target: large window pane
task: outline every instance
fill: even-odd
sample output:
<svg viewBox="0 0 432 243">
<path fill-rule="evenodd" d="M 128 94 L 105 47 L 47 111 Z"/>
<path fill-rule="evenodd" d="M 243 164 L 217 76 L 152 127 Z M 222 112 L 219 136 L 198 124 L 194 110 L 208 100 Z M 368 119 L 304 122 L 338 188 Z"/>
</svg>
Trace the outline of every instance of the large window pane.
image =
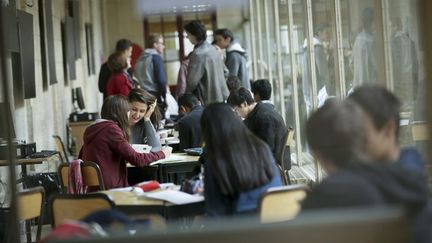
<svg viewBox="0 0 432 243">
<path fill-rule="evenodd" d="M 320 100 L 317 100 L 318 105 L 322 104 L 326 97 L 335 96 L 337 95 L 336 78 L 337 78 L 335 65 L 336 63 L 335 59 L 336 51 L 335 53 L 336 43 L 336 32 L 334 6 L 334 0 L 315 0 L 312 7 L 313 13 L 313 39 L 316 74 L 317 93 L 320 94 Z"/>
<path fill-rule="evenodd" d="M 368 83 L 372 83 L 386 85 L 386 71 L 384 63 L 384 50 L 383 29 L 381 6 L 381 0 L 366 0 L 362 1 L 352 0 L 341 0 L 342 10 L 342 16 L 343 34 L 345 54 L 348 64 L 345 71 L 346 87 L 348 93 L 353 87 Z"/>
<path fill-rule="evenodd" d="M 425 101 L 425 88 L 423 66 L 422 47 L 419 42 L 420 37 L 417 1 L 397 0 L 392 1 L 388 1 L 388 18 L 386 25 L 390 48 L 390 54 L 389 54 L 391 74 L 391 88 L 402 103 L 401 110 L 401 123 L 399 140 L 402 146 L 409 146 L 416 145 L 413 140 L 412 133 L 412 124 L 418 121 L 425 121 L 425 115 L 424 105 Z"/>
</svg>

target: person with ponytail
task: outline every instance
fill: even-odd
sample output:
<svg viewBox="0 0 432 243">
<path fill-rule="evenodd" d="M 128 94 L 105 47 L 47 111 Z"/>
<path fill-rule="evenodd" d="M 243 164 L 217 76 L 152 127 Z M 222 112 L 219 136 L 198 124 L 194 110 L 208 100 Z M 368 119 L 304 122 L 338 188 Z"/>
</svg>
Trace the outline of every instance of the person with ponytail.
<svg viewBox="0 0 432 243">
<path fill-rule="evenodd" d="M 211 217 L 225 216 L 237 214 L 252 214 L 257 213 L 258 205 L 259 201 L 262 196 L 270 187 L 281 186 L 281 177 L 270 149 L 267 144 L 252 133 L 244 124 L 239 116 L 237 116 L 230 106 L 224 103 L 216 103 L 206 106 L 200 120 L 201 130 L 201 134 L 205 145 L 203 154 L 201 160 L 204 165 L 204 192 L 206 208 L 206 214 Z"/>
</svg>

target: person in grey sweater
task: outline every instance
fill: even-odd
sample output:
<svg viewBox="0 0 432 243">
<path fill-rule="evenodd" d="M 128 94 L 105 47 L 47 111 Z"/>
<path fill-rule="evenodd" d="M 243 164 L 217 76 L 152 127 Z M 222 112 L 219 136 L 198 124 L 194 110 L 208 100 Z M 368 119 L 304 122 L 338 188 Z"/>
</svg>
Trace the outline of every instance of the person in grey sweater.
<svg viewBox="0 0 432 243">
<path fill-rule="evenodd" d="M 211 44 L 206 41 L 206 27 L 198 20 L 194 20 L 186 24 L 184 28 L 187 33 L 190 42 L 194 45 L 194 49 L 190 56 L 190 62 L 188 66 L 187 83 L 187 92 L 194 94 L 201 102 L 204 105 L 216 102 L 223 102 L 229 95 L 224 75 L 224 64 L 218 52 Z"/>
<path fill-rule="evenodd" d="M 240 79 L 242 87 L 250 90 L 251 89 L 248 72 L 246 64 L 247 63 L 246 52 L 242 47 L 238 41 L 234 39 L 233 33 L 229 29 L 223 28 L 225 29 L 219 29 L 215 31 L 215 36 L 216 44 L 222 49 L 226 49 L 226 55 L 225 64 L 229 71 L 229 75 L 235 75 Z"/>
<path fill-rule="evenodd" d="M 150 35 L 147 40 L 147 47 L 140 56 L 137 61 L 135 65 L 135 75 L 139 81 L 140 87 L 153 95 L 157 98 L 157 102 L 160 112 L 164 115 L 165 111 L 167 107 L 166 101 L 167 85 L 167 79 L 165 73 L 164 62 L 162 57 L 163 51 L 165 47 L 163 37 L 160 35 Z"/>
<path fill-rule="evenodd" d="M 139 88 L 137 88 L 130 91 L 128 97 L 129 102 L 131 106 L 131 110 L 129 116 L 129 120 L 131 127 L 130 142 L 133 144 L 147 144 L 152 147 L 152 152 L 161 150 L 161 146 L 159 136 L 156 131 L 159 126 L 161 115 L 158 109 L 155 110 L 156 104 L 156 98 L 148 92 Z"/>
</svg>

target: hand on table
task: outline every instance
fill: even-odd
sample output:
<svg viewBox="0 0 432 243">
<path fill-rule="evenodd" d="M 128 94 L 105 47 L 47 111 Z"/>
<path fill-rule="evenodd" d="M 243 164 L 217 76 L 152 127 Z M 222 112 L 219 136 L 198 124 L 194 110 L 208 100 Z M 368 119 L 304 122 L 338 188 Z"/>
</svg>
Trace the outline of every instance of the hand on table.
<svg viewBox="0 0 432 243">
<path fill-rule="evenodd" d="M 172 153 L 172 147 L 164 147 L 160 150 L 164 152 L 165 156 L 165 158 L 168 158 Z"/>
</svg>

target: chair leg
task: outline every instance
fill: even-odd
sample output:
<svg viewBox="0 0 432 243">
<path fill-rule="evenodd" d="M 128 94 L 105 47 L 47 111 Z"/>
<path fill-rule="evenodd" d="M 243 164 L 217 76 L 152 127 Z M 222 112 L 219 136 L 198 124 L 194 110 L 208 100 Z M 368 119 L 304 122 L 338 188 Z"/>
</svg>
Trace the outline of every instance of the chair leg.
<svg viewBox="0 0 432 243">
<path fill-rule="evenodd" d="M 38 223 L 37 227 L 36 242 L 39 242 L 41 238 L 41 234 L 44 217 L 43 219 L 43 212 L 42 210 L 41 216 L 38 217 L 38 219 L 37 223 Z M 43 208 L 43 205 L 42 206 Z"/>
<path fill-rule="evenodd" d="M 31 243 L 32 242 L 31 231 L 31 221 L 29 220 L 25 220 L 25 224 L 26 238 L 28 243 Z"/>
<path fill-rule="evenodd" d="M 289 177 L 289 172 L 290 171 L 286 170 L 285 173 L 287 185 L 291 185 L 290 176 Z"/>
</svg>

